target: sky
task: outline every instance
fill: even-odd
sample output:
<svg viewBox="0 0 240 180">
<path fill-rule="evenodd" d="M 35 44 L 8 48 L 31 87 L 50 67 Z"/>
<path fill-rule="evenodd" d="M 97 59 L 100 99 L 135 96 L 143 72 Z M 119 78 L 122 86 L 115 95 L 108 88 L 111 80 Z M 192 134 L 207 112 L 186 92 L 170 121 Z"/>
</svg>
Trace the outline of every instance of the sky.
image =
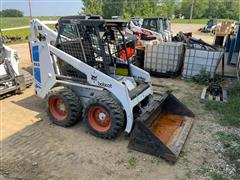
<svg viewBox="0 0 240 180">
<path fill-rule="evenodd" d="M 58 16 L 75 15 L 79 12 L 81 11 L 82 5 L 82 1 L 80 0 L 30 0 L 31 2 L 32 12 L 32 16 Z M 29 0 L 0 0 L 0 10 L 7 9 L 17 9 L 23 12 L 25 16 L 29 16 Z"/>
</svg>

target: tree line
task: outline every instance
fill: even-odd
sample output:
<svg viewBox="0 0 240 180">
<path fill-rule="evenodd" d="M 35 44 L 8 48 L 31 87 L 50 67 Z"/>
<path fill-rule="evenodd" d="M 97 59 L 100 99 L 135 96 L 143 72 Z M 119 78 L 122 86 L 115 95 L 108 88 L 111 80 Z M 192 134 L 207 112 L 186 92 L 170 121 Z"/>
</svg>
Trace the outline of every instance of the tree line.
<svg viewBox="0 0 240 180">
<path fill-rule="evenodd" d="M 191 11 L 191 7 L 193 8 L 192 17 L 197 19 L 204 18 L 210 18 L 233 19 L 237 20 L 240 15 L 240 0 L 82 0 L 83 2 L 82 14 L 88 14 L 101 15 L 105 18 L 110 18 L 113 16 L 119 16 L 125 19 L 132 17 L 179 17 L 190 18 Z"/>
<path fill-rule="evenodd" d="M 3 17 L 23 17 L 23 12 L 16 9 L 6 9 L 1 11 L 0 12 L 0 16 Z"/>
</svg>

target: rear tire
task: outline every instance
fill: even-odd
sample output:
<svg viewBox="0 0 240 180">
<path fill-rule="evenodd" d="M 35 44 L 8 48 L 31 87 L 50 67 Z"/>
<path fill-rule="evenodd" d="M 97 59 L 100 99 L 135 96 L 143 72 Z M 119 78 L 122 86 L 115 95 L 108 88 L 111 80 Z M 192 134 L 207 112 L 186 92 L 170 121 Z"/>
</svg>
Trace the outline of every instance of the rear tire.
<svg viewBox="0 0 240 180">
<path fill-rule="evenodd" d="M 55 124 L 63 127 L 67 127 L 75 125 L 79 120 L 81 115 L 82 109 L 79 99 L 75 93 L 71 90 L 67 88 L 64 88 L 60 89 L 54 88 L 48 95 L 48 114 L 50 118 L 50 121 Z"/>
<path fill-rule="evenodd" d="M 28 88 L 29 87 L 33 84 L 33 76 L 27 71 L 21 68 L 19 68 L 19 71 L 20 75 L 23 75 L 26 87 Z"/>
<path fill-rule="evenodd" d="M 88 127 L 89 128 L 91 133 L 96 136 L 105 139 L 111 139 L 117 137 L 119 134 L 123 129 L 125 123 L 124 114 L 122 109 L 120 105 L 113 99 L 109 97 L 104 96 L 100 96 L 89 101 L 89 102 L 86 106 L 83 112 L 83 118 L 86 122 Z"/>
</svg>

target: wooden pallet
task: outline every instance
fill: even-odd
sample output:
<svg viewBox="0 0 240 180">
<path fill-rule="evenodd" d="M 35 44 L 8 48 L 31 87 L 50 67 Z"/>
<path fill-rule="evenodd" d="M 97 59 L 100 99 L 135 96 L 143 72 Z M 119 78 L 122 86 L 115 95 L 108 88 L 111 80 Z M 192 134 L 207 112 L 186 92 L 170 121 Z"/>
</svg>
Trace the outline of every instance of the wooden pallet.
<svg viewBox="0 0 240 180">
<path fill-rule="evenodd" d="M 201 94 L 201 98 L 199 99 L 204 100 L 211 100 L 218 101 L 227 102 L 227 91 L 223 89 L 222 92 L 223 90 L 222 94 L 222 98 L 219 96 L 213 96 L 209 93 L 207 91 L 207 87 L 204 87 Z"/>
</svg>

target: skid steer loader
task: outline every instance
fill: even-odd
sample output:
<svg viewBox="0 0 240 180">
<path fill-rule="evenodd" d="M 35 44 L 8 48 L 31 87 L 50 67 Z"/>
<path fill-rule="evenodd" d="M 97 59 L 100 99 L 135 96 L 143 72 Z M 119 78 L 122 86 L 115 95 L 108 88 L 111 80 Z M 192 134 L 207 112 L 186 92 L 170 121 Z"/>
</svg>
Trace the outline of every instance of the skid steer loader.
<svg viewBox="0 0 240 180">
<path fill-rule="evenodd" d="M 33 78 L 31 74 L 23 69 L 19 68 L 18 63 L 19 65 L 19 57 L 16 51 L 3 44 L 3 40 L 1 38 L 0 41 L 0 100 L 8 95 L 21 92 L 23 90 L 27 87 L 31 86 L 33 82 Z"/>
<path fill-rule="evenodd" d="M 72 16 L 68 17 L 61 17 L 58 22 L 57 31 L 52 30 L 35 18 L 30 23 L 32 35 L 29 40 L 33 63 L 33 70 L 35 81 L 35 89 L 36 93 L 39 97 L 47 99 L 48 109 L 48 113 L 52 122 L 58 125 L 66 127 L 74 125 L 81 119 L 85 121 L 91 133 L 98 137 L 106 139 L 115 138 L 123 130 L 130 134 L 130 139 L 129 148 L 161 157 L 174 161 L 176 160 L 191 128 L 193 121 L 194 114 L 171 94 L 169 93 L 164 94 L 159 100 L 154 100 L 151 79 L 149 73 L 129 63 L 129 57 L 125 60 L 121 59 L 119 52 L 124 48 L 127 56 L 126 45 L 126 39 L 123 33 L 123 29 L 126 25 L 125 21 L 113 20 L 104 20 L 96 16 Z"/>
</svg>

